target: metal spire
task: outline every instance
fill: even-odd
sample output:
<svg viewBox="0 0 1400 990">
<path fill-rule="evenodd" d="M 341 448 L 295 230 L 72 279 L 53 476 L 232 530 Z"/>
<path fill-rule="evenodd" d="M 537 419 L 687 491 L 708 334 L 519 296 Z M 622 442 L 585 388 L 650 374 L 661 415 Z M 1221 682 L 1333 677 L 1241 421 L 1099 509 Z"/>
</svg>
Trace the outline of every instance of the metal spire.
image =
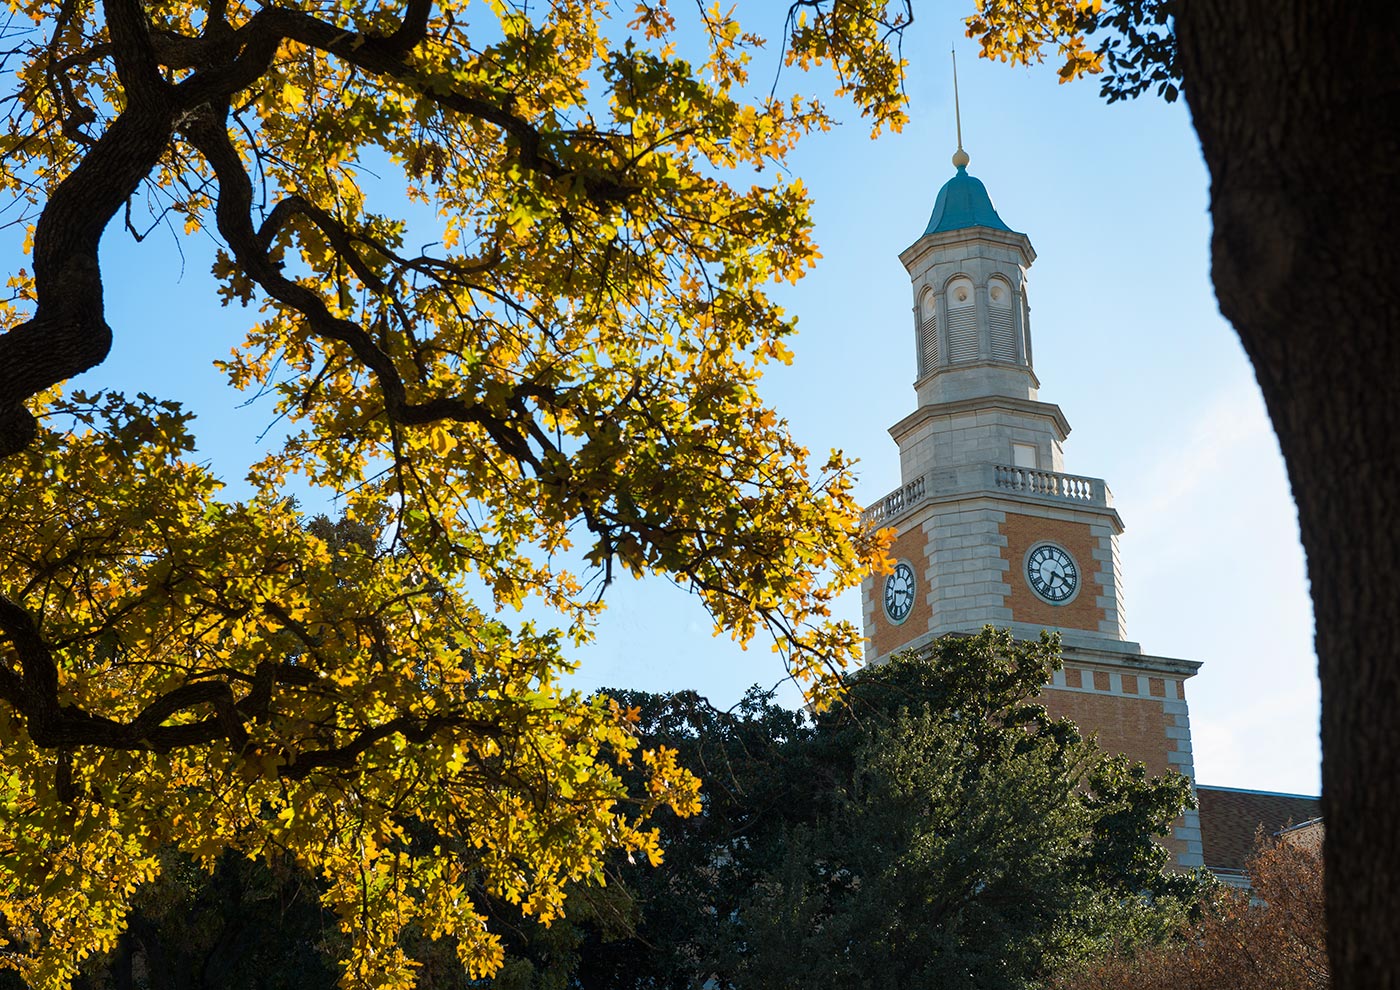
<svg viewBox="0 0 1400 990">
<path fill-rule="evenodd" d="M 963 169 L 969 164 L 970 157 L 962 147 L 960 110 L 955 47 L 950 49 L 952 60 L 955 102 L 955 116 L 957 132 L 957 149 L 952 157 L 952 162 L 956 168 Z"/>
</svg>

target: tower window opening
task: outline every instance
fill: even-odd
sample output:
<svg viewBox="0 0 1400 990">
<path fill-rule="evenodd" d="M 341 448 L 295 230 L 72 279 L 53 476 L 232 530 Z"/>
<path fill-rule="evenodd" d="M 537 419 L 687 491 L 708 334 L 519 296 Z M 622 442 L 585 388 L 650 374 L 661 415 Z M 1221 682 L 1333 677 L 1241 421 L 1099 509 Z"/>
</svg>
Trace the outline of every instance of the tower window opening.
<svg viewBox="0 0 1400 990">
<path fill-rule="evenodd" d="M 919 311 L 920 319 L 918 349 L 920 378 L 935 371 L 939 362 L 936 308 L 936 297 L 932 290 L 925 290 L 920 300 Z"/>
<path fill-rule="evenodd" d="M 949 345 L 949 361 L 954 362 L 976 360 L 979 356 L 978 323 L 973 284 L 969 278 L 961 277 L 950 282 L 947 291 L 947 326 Z"/>
<path fill-rule="evenodd" d="M 991 356 L 994 361 L 1017 361 L 1016 332 L 1013 307 L 1013 295 L 1009 284 L 1000 279 L 991 279 L 988 288 L 988 316 Z"/>
<path fill-rule="evenodd" d="M 948 320 L 950 360 L 955 362 L 975 360 L 978 356 L 978 339 L 976 313 L 972 308 L 959 311 L 950 311 Z"/>
</svg>

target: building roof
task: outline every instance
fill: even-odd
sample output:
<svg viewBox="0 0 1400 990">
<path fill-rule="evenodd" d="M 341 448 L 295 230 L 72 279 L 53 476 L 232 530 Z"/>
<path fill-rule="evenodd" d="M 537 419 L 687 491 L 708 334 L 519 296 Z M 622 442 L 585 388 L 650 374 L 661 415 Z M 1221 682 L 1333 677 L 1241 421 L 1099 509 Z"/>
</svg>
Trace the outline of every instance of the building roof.
<svg viewBox="0 0 1400 990">
<path fill-rule="evenodd" d="M 1254 848 L 1256 831 L 1262 827 L 1266 835 L 1273 835 L 1288 827 L 1316 819 L 1321 813 L 1320 798 L 1313 796 L 1196 785 L 1198 800 L 1204 865 L 1211 870 L 1241 871 Z"/>
<path fill-rule="evenodd" d="M 965 165 L 958 165 L 956 173 L 939 191 L 930 221 L 924 233 L 929 234 L 979 226 L 1009 231 L 1009 227 L 1000 219 L 982 182 L 967 173 Z"/>
</svg>

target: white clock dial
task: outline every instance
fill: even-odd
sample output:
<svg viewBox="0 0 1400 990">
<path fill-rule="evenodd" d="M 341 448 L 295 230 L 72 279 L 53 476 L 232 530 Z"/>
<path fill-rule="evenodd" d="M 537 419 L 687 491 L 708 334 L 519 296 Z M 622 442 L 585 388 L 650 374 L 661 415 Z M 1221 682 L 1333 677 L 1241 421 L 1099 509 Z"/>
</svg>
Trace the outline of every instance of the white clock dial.
<svg viewBox="0 0 1400 990">
<path fill-rule="evenodd" d="M 883 593 L 883 605 L 885 613 L 890 622 L 897 625 L 903 623 L 908 617 L 915 601 L 916 576 L 913 567 L 907 561 L 898 561 L 893 570 L 885 579 Z"/>
<path fill-rule="evenodd" d="M 1066 604 L 1075 597 L 1079 587 L 1079 571 L 1073 558 L 1063 547 L 1050 543 L 1040 543 L 1033 547 L 1026 557 L 1025 568 L 1027 581 L 1033 591 L 1042 599 L 1051 604 L 1059 605 Z"/>
</svg>

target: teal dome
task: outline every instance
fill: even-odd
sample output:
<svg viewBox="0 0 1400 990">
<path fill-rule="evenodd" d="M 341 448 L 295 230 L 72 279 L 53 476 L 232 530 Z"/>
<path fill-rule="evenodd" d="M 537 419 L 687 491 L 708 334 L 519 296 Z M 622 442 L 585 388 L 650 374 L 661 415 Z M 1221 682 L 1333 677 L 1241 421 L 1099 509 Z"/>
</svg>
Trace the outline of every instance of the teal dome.
<svg viewBox="0 0 1400 990">
<path fill-rule="evenodd" d="M 924 233 L 929 234 L 979 226 L 1008 231 L 1011 230 L 999 217 L 982 182 L 967 173 L 965 165 L 958 165 L 956 174 L 939 191 L 930 221 Z"/>
</svg>

